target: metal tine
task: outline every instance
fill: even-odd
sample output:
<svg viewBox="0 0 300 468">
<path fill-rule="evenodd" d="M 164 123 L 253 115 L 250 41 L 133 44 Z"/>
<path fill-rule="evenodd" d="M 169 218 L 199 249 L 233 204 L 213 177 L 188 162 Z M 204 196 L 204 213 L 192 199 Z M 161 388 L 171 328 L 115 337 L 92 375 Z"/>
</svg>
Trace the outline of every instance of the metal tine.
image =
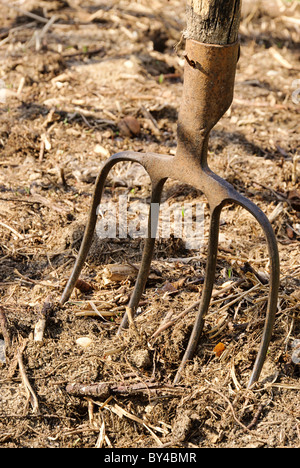
<svg viewBox="0 0 300 468">
<path fill-rule="evenodd" d="M 204 318 L 208 310 L 211 298 L 215 277 L 217 258 L 218 244 L 220 217 L 222 207 L 220 206 L 212 211 L 211 216 L 209 237 L 208 254 L 207 259 L 205 280 L 199 309 L 189 341 L 188 345 L 174 380 L 174 384 L 178 384 L 185 365 L 193 356 L 199 341 L 204 325 Z"/>
<path fill-rule="evenodd" d="M 128 306 L 133 318 L 135 314 L 140 300 L 145 288 L 149 273 L 154 250 L 159 218 L 159 209 L 157 209 L 160 204 L 163 187 L 166 179 L 162 179 L 157 182 L 152 182 L 152 192 L 148 223 L 148 234 L 145 242 L 142 260 L 137 279 L 135 285 L 134 290 L 129 302 Z M 128 314 L 126 311 L 118 330 L 119 335 L 125 327 L 126 328 L 128 324 Z"/>
<path fill-rule="evenodd" d="M 130 161 L 139 163 L 144 167 L 143 159 L 144 155 L 143 154 L 127 152 L 121 152 L 110 157 L 104 165 L 96 181 L 92 203 L 85 232 L 77 258 L 72 272 L 64 291 L 60 301 L 60 305 L 64 305 L 69 299 L 82 270 L 92 243 L 96 225 L 99 208 L 106 180 L 109 173 L 115 164 L 126 161 Z"/>
<path fill-rule="evenodd" d="M 248 385 L 249 388 L 258 380 L 264 363 L 271 338 L 276 315 L 278 300 L 278 295 L 280 280 L 280 263 L 278 247 L 275 235 L 272 227 L 267 217 L 258 206 L 237 192 L 236 194 L 236 198 L 232 200 L 244 208 L 256 218 L 264 233 L 267 243 L 270 265 L 269 295 L 265 323 L 262 337 L 258 353 L 256 359 Z"/>
<path fill-rule="evenodd" d="M 230 200 L 226 200 L 224 204 L 220 206 L 212 212 L 209 239 L 208 256 L 206 270 L 206 276 L 199 309 L 188 345 L 174 380 L 174 384 L 178 384 L 182 376 L 183 369 L 188 361 L 193 357 L 203 329 L 205 315 L 208 310 L 212 292 L 215 274 L 218 245 L 219 221 L 222 207 L 229 202 L 233 202 L 242 206 L 255 217 L 264 232 L 267 243 L 271 269 L 270 276 L 270 288 L 264 330 L 259 349 L 249 381 L 248 388 L 250 388 L 259 378 L 264 363 L 271 338 L 273 328 L 277 309 L 279 282 L 280 272 L 278 248 L 275 236 L 272 227 L 264 213 L 253 203 L 249 200 L 236 192 L 236 196 Z"/>
</svg>

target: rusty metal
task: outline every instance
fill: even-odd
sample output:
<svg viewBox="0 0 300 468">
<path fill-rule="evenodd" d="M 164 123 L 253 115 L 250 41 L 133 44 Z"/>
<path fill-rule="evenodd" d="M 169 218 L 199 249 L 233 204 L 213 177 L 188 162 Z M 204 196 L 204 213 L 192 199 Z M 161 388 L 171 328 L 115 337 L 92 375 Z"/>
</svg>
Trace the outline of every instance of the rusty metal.
<svg viewBox="0 0 300 468">
<path fill-rule="evenodd" d="M 152 193 L 151 204 L 160 203 L 164 183 L 169 178 L 195 187 L 207 197 L 210 211 L 210 231 L 205 279 L 200 306 L 186 350 L 174 381 L 178 383 L 181 377 L 184 366 L 193 357 L 203 329 L 205 315 L 209 307 L 215 276 L 217 258 L 220 214 L 224 206 L 229 203 L 234 203 L 243 207 L 254 216 L 262 228 L 267 241 L 270 263 L 269 296 L 264 329 L 259 349 L 249 382 L 249 387 L 258 380 L 264 362 L 271 337 L 276 313 L 279 282 L 279 258 L 276 240 L 273 230 L 265 214 L 252 202 L 240 194 L 226 181 L 213 172 L 209 167 L 207 159 L 207 151 L 210 131 L 222 117 L 232 103 L 236 68 L 239 55 L 239 43 L 223 46 L 203 44 L 193 40 L 187 40 L 186 44 L 183 94 L 178 119 L 177 139 L 178 139 L 177 151 L 175 156 L 152 153 L 120 152 L 110 157 L 102 169 L 96 181 L 94 196 L 86 230 L 74 268 L 61 300 L 63 305 L 69 298 L 81 271 L 93 239 L 97 218 L 97 212 L 108 173 L 115 164 L 124 161 L 132 161 L 141 164 L 149 174 L 152 185 Z M 155 227 L 158 222 L 156 210 L 151 211 L 151 205 L 148 226 L 148 236 L 145 243 L 141 265 L 133 293 L 119 329 L 118 334 L 128 325 L 128 319 L 132 320 L 146 285 L 155 245 Z"/>
</svg>

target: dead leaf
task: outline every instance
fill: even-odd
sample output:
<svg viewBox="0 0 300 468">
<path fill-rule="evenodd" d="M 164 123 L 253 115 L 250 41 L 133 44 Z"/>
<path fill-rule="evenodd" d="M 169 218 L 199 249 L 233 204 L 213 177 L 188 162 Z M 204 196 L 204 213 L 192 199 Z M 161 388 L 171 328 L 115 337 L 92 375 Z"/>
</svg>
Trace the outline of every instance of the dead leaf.
<svg viewBox="0 0 300 468">
<path fill-rule="evenodd" d="M 137 136 L 140 132 L 141 129 L 139 121 L 134 117 L 132 116 L 127 116 L 121 120 L 118 124 L 118 127 L 121 133 L 125 136 Z"/>
<path fill-rule="evenodd" d="M 177 292 L 177 288 L 171 283 L 169 282 L 167 282 L 162 286 L 161 291 L 163 293 L 172 293 Z"/>
<path fill-rule="evenodd" d="M 286 232 L 289 239 L 293 239 L 294 237 L 294 232 L 292 228 L 288 226 L 286 229 Z"/>
<path fill-rule="evenodd" d="M 82 293 L 88 293 L 92 291 L 93 290 L 93 286 L 85 281 L 81 279 L 78 279 L 75 285 L 76 289 L 77 289 Z"/>
</svg>

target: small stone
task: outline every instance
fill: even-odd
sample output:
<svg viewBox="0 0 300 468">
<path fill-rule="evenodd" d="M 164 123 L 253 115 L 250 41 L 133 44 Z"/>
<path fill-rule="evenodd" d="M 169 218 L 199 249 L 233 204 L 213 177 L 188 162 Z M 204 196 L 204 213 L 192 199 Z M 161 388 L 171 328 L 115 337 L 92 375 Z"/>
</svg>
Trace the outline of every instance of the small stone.
<svg viewBox="0 0 300 468">
<path fill-rule="evenodd" d="M 299 339 L 295 339 L 292 344 L 293 351 L 292 356 L 292 362 L 295 364 L 300 364 L 300 341 Z"/>
<path fill-rule="evenodd" d="M 81 337 L 76 340 L 76 344 L 84 348 L 86 348 L 91 345 L 93 341 L 88 337 Z"/>
<path fill-rule="evenodd" d="M 106 158 L 108 158 L 110 156 L 110 152 L 106 148 L 99 144 L 97 144 L 94 149 L 94 152 Z"/>
</svg>

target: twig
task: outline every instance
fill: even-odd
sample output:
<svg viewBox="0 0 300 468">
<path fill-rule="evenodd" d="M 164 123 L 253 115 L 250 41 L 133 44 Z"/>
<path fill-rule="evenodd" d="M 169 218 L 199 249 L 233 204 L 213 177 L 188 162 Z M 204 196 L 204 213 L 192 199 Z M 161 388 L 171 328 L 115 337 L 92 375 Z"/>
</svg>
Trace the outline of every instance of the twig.
<svg viewBox="0 0 300 468">
<path fill-rule="evenodd" d="M 230 307 L 234 304 L 239 301 L 246 296 L 251 292 L 255 291 L 257 289 L 262 286 L 261 284 L 257 283 L 257 284 L 248 290 L 243 293 L 239 295 L 234 299 L 219 309 L 218 308 L 218 313 L 222 312 Z"/>
<path fill-rule="evenodd" d="M 263 409 L 263 405 L 261 404 L 260 404 L 255 414 L 254 415 L 252 420 L 247 427 L 248 430 L 252 429 L 257 423 L 260 415 Z"/>
<path fill-rule="evenodd" d="M 281 16 L 280 19 L 282 20 L 293 24 L 300 25 L 300 18 L 296 18 L 287 16 Z"/>
<path fill-rule="evenodd" d="M 44 334 L 46 326 L 47 319 L 53 309 L 53 305 L 52 298 L 51 296 L 48 296 L 42 308 L 39 319 L 35 326 L 34 331 L 34 341 L 38 343 L 42 343 L 43 342 Z"/>
<path fill-rule="evenodd" d="M 0 34 L 0 39 L 4 39 L 0 41 L 0 46 L 6 42 L 10 39 L 10 35 L 25 28 L 29 28 L 36 25 L 36 22 L 34 21 L 29 23 L 28 23 L 25 25 L 18 26 L 13 28 L 7 28 L 2 32 Z"/>
<path fill-rule="evenodd" d="M 284 207 L 283 202 L 280 202 L 274 209 L 270 215 L 268 217 L 270 223 L 272 224 L 277 218 L 284 210 Z"/>
<path fill-rule="evenodd" d="M 74 310 L 74 312 L 75 316 L 80 317 L 97 317 L 101 316 L 102 319 L 108 321 L 104 318 L 107 317 L 115 317 L 121 310 L 125 309 L 125 306 L 121 306 L 117 308 L 114 308 L 114 310 L 101 310 L 101 313 L 97 308 L 97 312 L 94 310 L 85 309 L 81 310 Z M 90 303 L 91 301 L 87 302 Z"/>
<path fill-rule="evenodd" d="M 25 83 L 25 77 L 22 77 L 19 84 L 17 92 L 17 95 L 20 96 L 23 90 Z"/>
<path fill-rule="evenodd" d="M 68 211 L 66 208 L 59 205 L 53 202 L 53 200 L 50 200 L 36 193 L 33 193 L 32 201 L 33 199 L 33 201 L 41 204 L 59 213 L 63 213 L 64 214 Z"/>
<path fill-rule="evenodd" d="M 99 398 L 103 400 L 108 398 L 112 395 L 127 396 L 144 395 L 149 396 L 149 394 L 155 396 L 159 395 L 164 397 L 177 396 L 181 396 L 185 392 L 184 388 L 170 385 L 166 385 L 155 382 L 142 382 L 129 385 L 125 385 L 124 383 L 112 384 L 105 382 L 101 382 L 88 385 L 78 383 L 74 383 L 67 385 L 66 390 L 70 394 L 82 396 L 90 396 Z"/>
<path fill-rule="evenodd" d="M 5 228 L 9 230 L 19 238 L 19 239 L 24 240 L 24 238 L 20 233 L 10 226 L 0 221 L 0 225 Z"/>
<path fill-rule="evenodd" d="M 23 199 L 15 197 L 8 198 L 2 197 L 0 197 L 0 199 L 1 201 L 12 202 L 16 203 L 14 202 L 29 204 L 42 204 L 42 202 L 35 200 L 31 200 Z M 0 164 L 1 166 L 1 162 Z"/>
<path fill-rule="evenodd" d="M 0 0 L 0 5 L 1 3 L 4 7 L 12 9 L 25 16 L 27 16 L 31 18 L 36 20 L 36 21 L 44 23 L 48 23 L 49 20 L 40 16 L 22 9 L 13 5 L 7 4 L 7 3 Z"/>
<path fill-rule="evenodd" d="M 42 281 L 34 280 L 23 275 L 16 269 L 14 269 L 15 274 L 19 277 L 20 277 L 23 282 L 30 284 L 39 285 L 55 289 L 60 288 L 60 286 L 58 285 L 56 285 Z"/>
<path fill-rule="evenodd" d="M 237 417 L 234 410 L 233 406 L 229 399 L 221 392 L 214 388 L 210 386 L 209 385 L 206 389 L 207 391 L 211 391 L 217 394 L 221 397 L 226 401 L 236 423 L 242 428 L 244 432 L 249 432 L 257 437 L 257 440 L 263 443 L 267 442 L 263 439 L 257 436 L 257 434 L 250 429 L 253 427 L 252 423 L 253 421 L 255 425 L 256 423 L 256 414 L 258 419 L 259 415 L 258 412 L 256 412 L 252 421 L 249 425 L 250 426 L 245 426 Z"/>
<path fill-rule="evenodd" d="M 293 69 L 293 67 L 290 62 L 287 61 L 277 50 L 272 47 L 268 49 L 270 50 L 269 51 L 275 60 L 277 60 L 277 62 L 285 68 L 289 69 L 289 70 Z"/>
<path fill-rule="evenodd" d="M 36 32 L 36 38 L 35 36 L 36 42 L 36 51 L 39 51 L 41 46 L 41 42 L 43 38 L 47 33 L 56 20 L 57 18 L 54 14 L 47 23 L 46 23 L 41 32 Z"/>
<path fill-rule="evenodd" d="M 103 420 L 100 429 L 99 435 L 95 445 L 95 448 L 102 448 L 104 445 L 105 440 L 106 442 L 106 438 L 105 423 Z"/>
<path fill-rule="evenodd" d="M 168 328 L 174 325 L 177 321 L 181 319 L 185 316 L 195 308 L 199 306 L 201 302 L 201 300 L 197 300 L 199 301 L 194 302 L 191 306 L 186 309 L 176 317 L 168 322 L 159 327 L 157 331 L 150 337 L 152 338 L 156 338 L 157 336 Z M 216 297 L 219 295 L 232 289 L 233 287 L 238 286 L 244 282 L 245 282 L 245 279 L 239 279 L 239 280 L 221 290 L 215 291 L 212 295 L 212 297 Z"/>
<path fill-rule="evenodd" d="M 246 432 L 247 432 L 250 430 L 236 417 L 235 412 L 233 406 L 229 399 L 224 395 L 225 394 L 218 391 L 218 390 L 210 386 L 208 388 L 207 386 L 207 391 L 211 391 L 217 394 L 223 398 L 227 403 L 232 413 L 234 419 L 239 426 Z"/>
<path fill-rule="evenodd" d="M 62 184 L 65 189 L 69 188 L 68 187 L 68 184 L 66 179 L 65 172 L 63 167 L 60 167 L 59 170 L 59 174 L 61 181 Z"/>
<path fill-rule="evenodd" d="M 103 46 L 102 48 L 98 48 L 93 50 L 88 51 L 78 52 L 70 54 L 62 54 L 63 58 L 71 58 L 83 56 L 86 57 L 90 57 L 90 56 L 98 54 L 102 52 L 103 53 L 104 51 Z"/>
<path fill-rule="evenodd" d="M 18 349 L 17 356 L 18 364 L 22 380 L 24 386 L 31 403 L 34 415 L 35 414 L 39 414 L 39 406 L 37 397 L 31 386 L 25 371 L 22 355 L 27 343 L 27 341 L 25 341 L 25 342 L 19 350 Z"/>
<path fill-rule="evenodd" d="M 39 158 L 39 162 L 42 162 L 44 156 L 45 148 L 45 143 L 44 139 L 41 140 L 40 149 Z"/>
<path fill-rule="evenodd" d="M 108 321 L 104 316 L 97 308 L 95 304 L 94 305 L 93 301 L 88 301 L 88 305 L 89 303 L 90 305 L 97 316 L 98 316 L 103 320 L 107 322 Z"/>
<path fill-rule="evenodd" d="M 155 119 L 147 109 L 142 105 L 141 108 L 141 110 L 145 118 L 148 122 L 154 135 L 158 136 L 160 135 L 160 131 L 156 120 Z"/>
</svg>

